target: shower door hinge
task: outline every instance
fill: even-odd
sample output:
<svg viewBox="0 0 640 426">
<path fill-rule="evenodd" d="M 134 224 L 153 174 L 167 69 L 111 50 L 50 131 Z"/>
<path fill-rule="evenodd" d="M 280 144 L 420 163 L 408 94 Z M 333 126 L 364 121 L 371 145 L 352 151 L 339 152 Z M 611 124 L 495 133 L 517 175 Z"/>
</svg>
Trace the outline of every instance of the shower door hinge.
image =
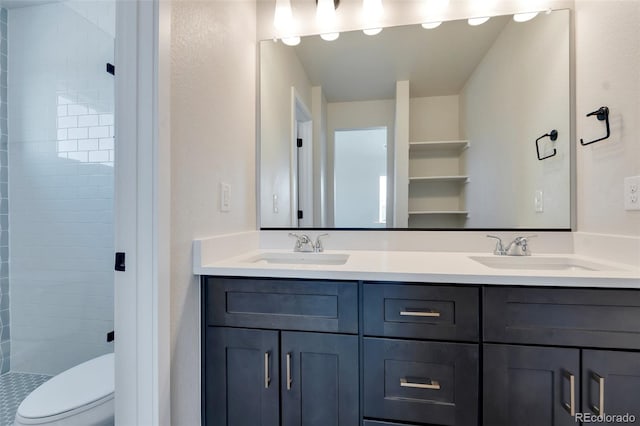
<svg viewBox="0 0 640 426">
<path fill-rule="evenodd" d="M 297 215 L 297 216 L 299 220 L 303 219 L 303 210 L 298 210 Z"/>
<path fill-rule="evenodd" d="M 109 63 L 107 63 L 106 66 L 106 70 L 109 74 L 114 75 L 115 75 L 115 66 L 113 64 Z"/>
<path fill-rule="evenodd" d="M 300 148 L 303 146 L 303 139 L 301 138 L 297 138 L 297 147 Z"/>
<path fill-rule="evenodd" d="M 116 252 L 115 255 L 115 271 L 124 271 L 126 270 L 125 257 L 126 257 L 124 252 Z"/>
</svg>

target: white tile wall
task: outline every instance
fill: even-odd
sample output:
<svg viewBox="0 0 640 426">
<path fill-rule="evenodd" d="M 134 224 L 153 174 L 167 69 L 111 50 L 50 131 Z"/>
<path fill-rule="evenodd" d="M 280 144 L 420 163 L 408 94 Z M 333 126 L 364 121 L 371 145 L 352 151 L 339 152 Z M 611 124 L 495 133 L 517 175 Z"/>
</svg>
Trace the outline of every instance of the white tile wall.
<svg viewBox="0 0 640 426">
<path fill-rule="evenodd" d="M 82 15 L 65 3 L 56 3 L 10 10 L 9 29 L 9 114 L 10 212 L 12 351 L 11 368 L 16 371 L 54 374 L 90 358 L 113 350 L 112 344 L 106 343 L 106 333 L 113 328 L 113 120 L 113 77 L 105 71 L 105 62 L 113 62 L 113 37 L 86 18 L 93 7 L 103 10 L 108 3 L 112 9 L 114 2 L 82 2 Z"/>
</svg>

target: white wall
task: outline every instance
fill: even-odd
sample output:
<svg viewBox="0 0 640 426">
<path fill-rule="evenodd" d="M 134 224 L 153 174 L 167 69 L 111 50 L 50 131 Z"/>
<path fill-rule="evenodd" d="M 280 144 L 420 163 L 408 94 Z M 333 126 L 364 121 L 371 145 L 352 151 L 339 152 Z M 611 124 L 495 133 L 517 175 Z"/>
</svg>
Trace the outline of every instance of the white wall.
<svg viewBox="0 0 640 426">
<path fill-rule="evenodd" d="M 171 171 L 172 198 L 171 225 L 171 364 L 172 425 L 200 425 L 200 296 L 198 279 L 192 274 L 192 258 L 191 245 L 193 239 L 256 228 L 255 143 L 256 71 L 255 2 L 239 1 L 174 1 L 172 7 Z M 218 184 L 221 180 L 231 184 L 231 211 L 225 214 L 218 209 Z"/>
<path fill-rule="evenodd" d="M 114 78 L 105 71 L 105 62 L 113 62 L 114 39 L 61 2 L 47 5 L 14 9 L 9 11 L 9 90 L 10 236 L 11 259 L 10 272 L 12 327 L 12 370 L 54 374 L 88 359 L 113 350 L 112 344 L 106 343 L 106 335 L 113 327 L 113 103 Z"/>
<path fill-rule="evenodd" d="M 470 212 L 466 227 L 475 228 L 489 227 L 500 228 L 570 228 L 570 153 L 571 147 L 570 128 L 569 37 L 568 11 L 557 11 L 549 15 L 542 15 L 526 23 L 509 22 L 467 82 L 460 96 L 461 126 L 462 137 L 470 141 L 466 162 L 469 181 L 466 190 L 466 209 Z M 542 141 L 540 148 L 557 149 L 557 156 L 539 162 L 536 155 L 535 139 L 555 128 L 560 136 L 554 144 L 547 138 Z M 534 202 L 535 190 L 542 190 L 544 195 L 544 212 L 536 212 Z"/>
<path fill-rule="evenodd" d="M 261 148 L 260 153 L 261 211 L 260 219 L 262 227 L 291 227 L 290 157 L 292 140 L 292 111 L 291 88 L 293 86 L 310 112 L 311 110 L 311 85 L 305 71 L 296 55 L 294 49 L 279 42 L 265 41 L 260 43 L 260 116 L 261 123 L 260 132 Z M 273 195 L 278 197 L 278 213 L 273 210 Z"/>
<path fill-rule="evenodd" d="M 409 125 L 410 142 L 458 140 L 459 136 L 459 95 L 451 95 L 449 96 L 437 96 L 410 98 L 410 103 L 409 114 L 410 118 Z"/>
<path fill-rule="evenodd" d="M 640 1 L 612 0 L 606 1 L 580 0 L 576 2 L 575 18 L 576 46 L 576 115 L 577 139 L 584 138 L 586 142 L 605 135 L 604 123 L 584 115 L 603 106 L 609 106 L 612 136 L 607 140 L 585 147 L 577 145 L 577 213 L 578 231 L 585 232 L 640 236 L 640 211 L 625 211 L 623 203 L 623 181 L 626 176 L 640 176 Z"/>
</svg>

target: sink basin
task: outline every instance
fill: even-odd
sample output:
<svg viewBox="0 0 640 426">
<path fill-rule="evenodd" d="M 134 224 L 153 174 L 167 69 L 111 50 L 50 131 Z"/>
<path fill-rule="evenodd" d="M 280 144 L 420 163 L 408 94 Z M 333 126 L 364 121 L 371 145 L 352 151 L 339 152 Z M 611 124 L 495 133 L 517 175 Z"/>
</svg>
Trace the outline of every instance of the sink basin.
<svg viewBox="0 0 640 426">
<path fill-rule="evenodd" d="M 470 256 L 469 258 L 488 267 L 496 269 L 531 270 L 562 271 L 596 271 L 615 270 L 616 268 L 593 262 L 567 257 L 522 256 Z"/>
<path fill-rule="evenodd" d="M 262 253 L 246 260 L 246 262 L 256 264 L 278 264 L 301 265 L 344 265 L 349 258 L 349 254 L 323 253 L 299 253 L 294 252 L 290 253 Z"/>
</svg>

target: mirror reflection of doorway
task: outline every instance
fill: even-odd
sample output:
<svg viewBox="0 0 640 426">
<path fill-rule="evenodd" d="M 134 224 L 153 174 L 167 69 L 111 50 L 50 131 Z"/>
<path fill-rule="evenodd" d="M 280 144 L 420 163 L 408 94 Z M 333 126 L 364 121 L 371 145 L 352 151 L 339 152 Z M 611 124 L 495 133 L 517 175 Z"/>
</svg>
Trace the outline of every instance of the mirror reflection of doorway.
<svg viewBox="0 0 640 426">
<path fill-rule="evenodd" d="M 387 181 L 387 127 L 376 128 L 336 130 L 334 140 L 334 219 L 336 228 L 363 228 L 386 227 Z"/>
</svg>

